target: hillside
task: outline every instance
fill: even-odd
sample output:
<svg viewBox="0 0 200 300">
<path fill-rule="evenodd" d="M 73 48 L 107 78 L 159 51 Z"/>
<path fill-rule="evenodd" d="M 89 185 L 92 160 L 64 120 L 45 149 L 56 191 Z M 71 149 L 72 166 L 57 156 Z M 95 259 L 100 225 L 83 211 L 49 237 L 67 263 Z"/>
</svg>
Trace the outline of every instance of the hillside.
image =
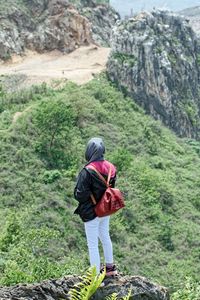
<svg viewBox="0 0 200 300">
<path fill-rule="evenodd" d="M 0 130 L 0 161 L 1 165 L 0 184 L 0 224 L 1 228 L 0 239 L 0 285 L 11 285 L 21 282 L 34 282 L 50 278 L 57 278 L 67 274 L 81 274 L 88 266 L 87 250 L 82 223 L 73 213 L 77 203 L 73 197 L 73 190 L 77 173 L 84 164 L 84 151 L 87 140 L 92 136 L 100 136 L 104 139 L 107 149 L 106 158 L 110 159 L 118 168 L 118 179 L 117 184 L 126 194 L 126 209 L 112 217 L 111 226 L 111 234 L 114 245 L 115 260 L 121 272 L 125 274 L 145 276 L 173 290 L 181 287 L 187 275 L 195 281 L 199 281 L 200 263 L 199 251 L 200 213 L 200 143 L 193 140 L 179 139 L 169 130 L 147 115 L 130 99 L 124 96 L 107 79 L 104 74 L 85 85 L 79 86 L 70 82 L 56 90 L 52 90 L 45 85 L 35 86 L 28 90 L 13 92 L 14 80 L 5 76 L 1 77 Z M 17 111 L 22 113 L 13 123 L 13 117 Z M 52 136 L 54 128 L 58 128 L 57 134 Z"/>
</svg>

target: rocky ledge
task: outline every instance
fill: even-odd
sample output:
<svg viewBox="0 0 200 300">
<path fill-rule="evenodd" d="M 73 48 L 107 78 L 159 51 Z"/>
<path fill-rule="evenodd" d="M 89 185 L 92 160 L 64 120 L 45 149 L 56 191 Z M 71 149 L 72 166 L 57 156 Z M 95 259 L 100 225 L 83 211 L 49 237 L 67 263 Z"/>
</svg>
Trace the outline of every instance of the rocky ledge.
<svg viewBox="0 0 200 300">
<path fill-rule="evenodd" d="M 120 89 L 130 96 L 150 114 L 156 119 L 160 120 L 166 125 L 177 133 L 180 137 L 184 137 L 200 139 L 200 52 L 200 43 L 198 38 L 190 26 L 187 20 L 175 14 L 165 11 L 154 11 L 150 13 L 145 12 L 127 20 L 118 22 L 113 31 L 112 44 L 112 51 L 107 66 L 108 74 L 111 80 L 117 83 Z"/>
<path fill-rule="evenodd" d="M 30 299 L 39 300 L 45 300 L 70 299 L 68 292 L 74 285 L 80 282 L 81 278 L 73 276 L 67 276 L 63 278 L 56 280 L 46 280 L 39 284 L 22 284 L 11 287 L 0 287 L 0 300 L 7 299 L 32 300 Z M 169 300 L 169 294 L 166 288 L 159 286 L 148 281 L 146 278 L 137 276 L 132 276 L 130 277 L 120 277 L 116 279 L 107 279 L 105 287 L 98 289 L 95 294 L 92 298 L 94 300 L 104 300 L 107 296 L 112 294 L 116 292 L 119 298 L 123 297 L 128 294 L 128 293 L 131 288 L 131 295 L 130 300 Z"/>
</svg>

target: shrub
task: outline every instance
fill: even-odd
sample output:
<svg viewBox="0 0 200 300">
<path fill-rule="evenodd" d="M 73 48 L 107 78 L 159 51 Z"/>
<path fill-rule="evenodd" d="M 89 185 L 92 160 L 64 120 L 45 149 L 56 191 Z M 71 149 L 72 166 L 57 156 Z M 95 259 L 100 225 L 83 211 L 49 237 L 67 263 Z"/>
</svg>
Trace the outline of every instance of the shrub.
<svg viewBox="0 0 200 300">
<path fill-rule="evenodd" d="M 111 161 L 116 165 L 118 173 L 119 172 L 120 172 L 129 168 L 132 160 L 132 156 L 130 152 L 124 148 L 119 148 L 115 150 L 114 150 L 110 158 Z"/>
<path fill-rule="evenodd" d="M 48 171 L 48 170 L 44 172 L 43 177 L 43 181 L 46 183 L 52 183 L 61 177 L 61 175 L 60 171 L 56 170 L 52 170 Z"/>
<path fill-rule="evenodd" d="M 183 288 L 175 292 L 172 296 L 172 300 L 199 300 L 200 298 L 200 285 L 198 282 L 191 280 L 193 279 L 189 277 L 187 278 L 186 279 L 186 283 L 185 283 Z"/>
<path fill-rule="evenodd" d="M 16 214 L 13 214 L 9 217 L 6 230 L 3 236 L 0 241 L 0 250 L 5 252 L 9 250 L 8 249 L 10 245 L 15 243 L 18 239 L 20 232 L 20 225 L 19 221 L 15 215 Z"/>
<path fill-rule="evenodd" d="M 158 236 L 158 240 L 165 249 L 169 251 L 173 251 L 174 249 L 174 245 L 172 241 L 172 231 L 171 224 L 168 222 L 162 222 L 164 223 L 160 224 L 160 231 Z"/>
<path fill-rule="evenodd" d="M 67 145 L 71 143 L 71 130 L 74 124 L 75 116 L 73 111 L 70 105 L 66 104 L 62 101 L 55 101 L 51 100 L 41 102 L 35 111 L 33 119 L 33 123 L 35 124 L 38 135 L 38 139 L 36 143 L 36 149 L 47 162 L 50 168 L 66 168 L 66 169 L 70 166 L 72 161 L 67 150 L 71 148 Z"/>
</svg>

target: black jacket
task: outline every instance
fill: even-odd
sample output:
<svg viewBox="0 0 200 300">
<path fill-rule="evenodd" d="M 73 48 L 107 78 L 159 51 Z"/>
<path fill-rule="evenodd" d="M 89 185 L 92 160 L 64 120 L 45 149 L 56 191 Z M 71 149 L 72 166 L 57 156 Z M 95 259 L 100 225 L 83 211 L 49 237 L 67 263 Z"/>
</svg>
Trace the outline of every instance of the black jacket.
<svg viewBox="0 0 200 300">
<path fill-rule="evenodd" d="M 87 167 L 84 167 L 79 174 L 77 181 L 77 183 L 74 190 L 74 196 L 76 200 L 78 200 L 79 204 L 77 208 L 74 213 L 80 215 L 81 219 L 85 222 L 92 220 L 96 217 L 96 215 L 94 209 L 94 205 L 90 196 L 92 193 L 94 196 L 96 201 L 98 202 L 102 197 L 106 189 L 105 183 L 101 180 L 95 171 L 90 169 L 87 169 Z M 113 188 L 114 187 L 116 178 L 116 172 L 115 174 L 110 180 L 110 184 Z M 108 173 L 107 175 L 101 173 L 106 180 L 107 180 Z M 114 167 L 111 163 L 110 164 Z"/>
</svg>

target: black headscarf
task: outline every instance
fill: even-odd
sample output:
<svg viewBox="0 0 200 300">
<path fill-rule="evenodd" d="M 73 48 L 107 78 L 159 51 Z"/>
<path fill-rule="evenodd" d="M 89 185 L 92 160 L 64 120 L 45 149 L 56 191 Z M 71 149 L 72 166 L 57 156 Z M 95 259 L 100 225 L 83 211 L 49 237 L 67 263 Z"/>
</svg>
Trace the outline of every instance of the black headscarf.
<svg viewBox="0 0 200 300">
<path fill-rule="evenodd" d="M 85 154 L 85 158 L 88 162 L 89 163 L 93 161 L 99 161 L 104 160 L 105 147 L 102 139 L 100 138 L 93 138 L 91 139 L 90 139 L 87 145 Z"/>
</svg>

